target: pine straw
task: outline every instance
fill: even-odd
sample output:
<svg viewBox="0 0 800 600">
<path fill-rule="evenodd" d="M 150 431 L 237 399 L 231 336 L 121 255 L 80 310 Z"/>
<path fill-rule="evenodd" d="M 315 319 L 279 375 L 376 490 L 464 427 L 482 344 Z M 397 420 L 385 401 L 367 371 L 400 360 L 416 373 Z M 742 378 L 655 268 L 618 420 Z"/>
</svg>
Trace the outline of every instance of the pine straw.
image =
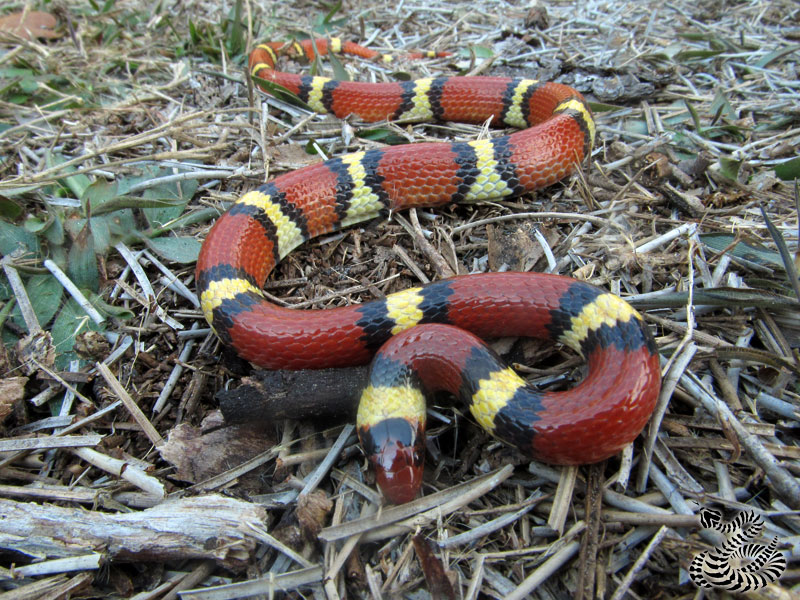
<svg viewBox="0 0 800 600">
<path fill-rule="evenodd" d="M 5 423 L 0 494 L 43 518 L 58 507 L 85 507 L 95 516 L 125 514 L 148 530 L 154 523 L 150 510 L 199 510 L 194 522 L 204 524 L 203 499 L 221 520 L 232 510 L 230 525 L 196 548 L 171 549 L 155 530 L 140 552 L 121 551 L 111 539 L 132 534 L 111 528 L 107 543 L 49 546 L 30 531 L 19 540 L 0 534 L 6 567 L 32 562 L 12 549 L 49 549 L 40 570 L 0 571 L 8 597 L 61 597 L 70 594 L 174 598 L 177 590 L 245 581 L 212 597 L 233 597 L 301 586 L 315 597 L 368 596 L 402 597 L 427 587 L 439 596 L 488 597 L 676 597 L 695 594 L 685 570 L 692 556 L 718 542 L 692 515 L 702 505 L 755 509 L 767 522 L 766 540 L 777 534 L 791 563 L 784 579 L 759 594 L 786 599 L 798 585 L 800 478 L 797 304 L 782 268 L 752 253 L 747 264 L 729 260 L 731 246 L 713 249 L 700 235 L 722 232 L 778 252 L 761 209 L 793 251 L 797 250 L 798 220 L 792 186 L 775 178 L 773 166 L 796 154 L 800 138 L 797 52 L 799 8 L 790 0 L 722 4 L 676 0 L 669 2 L 554 2 L 546 5 L 547 23 L 526 7 L 484 2 L 459 5 L 440 1 L 348 4 L 338 34 L 381 50 L 491 48 L 494 57 L 400 63 L 414 77 L 464 72 L 557 79 L 619 109 L 598 113 L 599 139 L 591 163 L 569 180 L 526 198 L 399 215 L 306 244 L 275 271 L 265 289 L 281 305 L 318 308 L 358 302 L 456 273 L 510 268 L 571 274 L 625 296 L 647 313 L 664 360 L 665 386 L 653 425 L 631 453 L 593 468 L 557 469 L 528 461 L 487 437 L 449 406 L 436 407 L 425 496 L 404 507 L 382 509 L 347 424 L 322 431 L 303 422 L 279 423 L 263 432 L 240 426 L 219 429 L 214 392 L 238 383 L 236 360 L 216 361 L 222 352 L 192 300 L 193 268 L 129 254 L 142 267 L 138 278 L 116 251 L 107 258 L 107 301 L 137 311 L 135 320 L 111 324 L 117 344 L 76 373 L 55 373 L 40 364 Z M 71 33 L 54 42 L 7 45 L 0 67 L 26 63 L 98 90 L 104 106 L 46 112 L 0 102 L 2 120 L 18 123 L 1 134 L 0 193 L 29 184 L 26 212 L 44 210 L 36 190 L 65 176 L 67 165 L 92 177 L 116 178 L 139 170 L 144 162 L 170 167 L 191 161 L 202 186 L 187 211 L 223 207 L 260 181 L 314 160 L 298 149 L 312 141 L 329 155 L 375 146 L 351 134 L 362 127 L 249 101 L 241 65 L 226 57 L 209 63 L 198 47 L 178 59 L 175 46 L 188 37 L 187 22 L 217 33 L 228 7 L 200 2 L 142 18 L 136 2 L 117 2 L 111 12 L 88 19 L 69 7 L 59 15 Z M 562 382 L 577 376 L 575 356 L 537 343 L 502 340 L 497 344 L 535 383 Z M 316 7 L 283 4 L 245 7 L 261 38 L 285 39 L 293 28 L 309 31 Z M 409 141 L 471 139 L 496 133 L 458 123 L 383 126 Z M 393 71 L 378 63 L 347 63 L 355 80 L 384 80 Z M 61 408 L 65 393 L 79 395 L 73 413 L 51 418 L 45 402 Z M 719 157 L 742 161 L 733 181 L 718 166 Z M 43 157 L 53 149 L 72 159 L 66 165 L 48 166 Z M 677 53 L 708 50 L 710 37 L 723 42 L 716 57 Z M 767 287 L 789 296 L 781 301 L 747 289 Z M 706 288 L 730 288 L 711 304 Z M 206 224 L 181 232 L 204 238 Z M 12 361 L 5 384 L 20 374 Z M 728 129 L 710 137 L 708 130 L 724 124 Z M 187 287 L 165 286 L 175 278 Z"/>
</svg>

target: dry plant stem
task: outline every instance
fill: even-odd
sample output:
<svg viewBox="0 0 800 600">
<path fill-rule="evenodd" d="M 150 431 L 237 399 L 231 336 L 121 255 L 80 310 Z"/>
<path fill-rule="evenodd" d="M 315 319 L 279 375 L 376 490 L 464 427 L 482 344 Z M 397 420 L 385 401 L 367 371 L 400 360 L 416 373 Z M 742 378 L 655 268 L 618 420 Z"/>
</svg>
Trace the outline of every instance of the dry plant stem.
<svg viewBox="0 0 800 600">
<path fill-rule="evenodd" d="M 228 568 L 238 569 L 247 565 L 255 543 L 247 528 L 248 523 L 259 527 L 267 517 L 264 509 L 253 504 L 217 495 L 165 501 L 152 508 L 137 512 L 112 514 L 47 504 L 22 503 L 0 498 L 0 512 L 8 518 L 0 520 L 0 546 L 32 556 L 70 557 L 85 554 L 87 548 L 105 548 L 104 553 L 108 558 L 120 560 L 169 561 L 196 558 L 210 559 Z"/>
<path fill-rule="evenodd" d="M 404 249 L 400 245 L 396 245 L 391 249 L 409 269 L 413 272 L 415 276 L 421 283 L 426 284 L 430 282 L 429 278 L 425 274 Z"/>
<path fill-rule="evenodd" d="M 367 582 L 371 595 L 374 600 L 382 600 L 383 597 L 380 582 L 375 574 L 374 570 L 367 564 L 365 570 L 367 578 Z"/>
<path fill-rule="evenodd" d="M 191 486 L 188 491 L 196 492 L 201 491 L 208 491 L 220 488 L 235 480 L 239 477 L 257 468 L 273 459 L 281 449 L 279 445 L 268 450 L 235 467 L 208 479 Z"/>
<path fill-rule="evenodd" d="M 276 575 L 272 573 L 268 577 L 236 583 L 180 592 L 180 598 L 187 600 L 231 600 L 259 595 L 264 595 L 269 598 L 273 598 L 276 591 L 289 591 L 311 585 L 322 581 L 323 571 L 321 565 Z"/>
<path fill-rule="evenodd" d="M 97 434 L 86 434 L 88 435 L 64 436 L 53 436 L 34 438 L 24 438 L 0 440 L 0 453 L 10 452 L 43 450 L 55 448 L 83 447 L 90 446 L 97 446 L 104 436 Z"/>
<path fill-rule="evenodd" d="M 347 424 L 342 429 L 337 439 L 331 447 L 326 457 L 308 477 L 305 485 L 301 491 L 299 496 L 304 496 L 314 491 L 333 465 L 350 437 L 355 430 L 355 426 L 351 424 Z"/>
<path fill-rule="evenodd" d="M 709 360 L 709 367 L 726 400 L 730 406 L 732 410 L 737 412 L 743 409 L 737 393 L 730 380 L 718 360 L 713 358 Z"/>
<path fill-rule="evenodd" d="M 526 212 L 494 217 L 470 222 L 452 229 L 452 235 L 477 227 L 492 223 L 522 219 L 556 219 L 581 220 L 590 222 L 600 227 L 610 227 L 619 231 L 624 234 L 627 232 L 620 226 L 613 222 L 603 218 L 579 213 L 547 212 Z"/>
<path fill-rule="evenodd" d="M 158 479 L 149 475 L 138 467 L 125 461 L 110 457 L 88 448 L 78 448 L 73 450 L 74 454 L 96 467 L 109 473 L 122 478 L 147 493 L 157 498 L 163 498 L 166 494 L 164 486 Z"/>
<path fill-rule="evenodd" d="M 71 393 L 85 405 L 93 405 L 93 402 L 80 393 L 68 382 L 57 373 L 38 361 L 33 361 L 39 369 L 48 375 L 52 379 L 56 381 Z"/>
<path fill-rule="evenodd" d="M 448 278 L 456 275 L 442 255 L 435 249 L 425 236 L 421 227 L 416 209 L 412 209 L 409 213 L 409 217 L 412 225 L 412 233 L 415 242 L 424 254 L 431 262 L 440 278 Z"/>
<path fill-rule="evenodd" d="M 349 538 L 337 549 L 335 545 L 326 545 L 326 555 L 329 560 L 326 561 L 326 580 L 333 581 L 337 578 L 341 569 L 347 561 L 354 558 L 358 561 L 358 553 L 356 549 L 360 541 L 361 535 L 354 535 Z M 342 494 L 337 502 L 336 511 L 332 520 L 332 524 L 336 525 L 340 524 L 344 511 L 344 505 L 343 498 L 352 501 L 353 496 L 350 494 Z M 363 502 L 360 515 L 362 518 L 374 514 L 376 510 L 377 503 L 371 503 Z"/>
<path fill-rule="evenodd" d="M 164 440 L 146 416 L 105 363 L 97 362 L 95 366 L 97 370 L 109 386 L 114 394 L 119 398 L 133 418 L 138 423 L 149 440 L 156 446 L 163 444 Z"/>
<path fill-rule="evenodd" d="M 216 568 L 216 564 L 212 561 L 206 560 L 200 563 L 193 571 L 180 578 L 169 592 L 163 596 L 163 600 L 176 600 L 180 591 L 190 589 L 208 578 Z"/>
<path fill-rule="evenodd" d="M 649 559 L 652 553 L 661 542 L 669 530 L 666 526 L 661 526 L 648 545 L 631 568 L 613 595 L 611 600 L 622 600 L 629 588 L 635 576 L 644 566 Z"/>
<path fill-rule="evenodd" d="M 664 525 L 674 528 L 682 527 L 689 528 L 694 528 L 699 526 L 699 518 L 694 515 L 670 514 L 661 514 L 657 515 L 636 513 L 610 510 L 604 510 L 602 514 L 603 520 L 607 522 L 616 522 L 640 526 L 656 526 Z"/>
<path fill-rule="evenodd" d="M 668 510 L 639 499 L 626 496 L 606 488 L 603 491 L 603 498 L 606 503 L 612 506 L 629 511 L 634 512 L 659 516 L 667 516 L 673 514 Z M 559 470 L 541 463 L 531 462 L 528 467 L 529 472 L 537 476 L 545 478 L 553 483 L 557 483 L 560 479 Z M 585 488 L 584 483 L 578 482 L 577 488 L 581 490 Z"/>
<path fill-rule="evenodd" d="M 598 551 L 602 511 L 602 496 L 601 492 L 603 463 L 590 465 L 587 470 L 587 488 L 584 503 L 585 507 L 583 520 L 587 524 L 582 536 L 579 557 L 581 568 L 578 577 L 576 599 L 583 600 L 595 597 L 595 585 L 598 562 Z"/>
<path fill-rule="evenodd" d="M 677 227 L 666 233 L 658 237 L 647 242 L 645 242 L 636 247 L 636 253 L 647 253 L 668 243 L 684 234 L 693 235 L 697 229 L 697 223 L 688 223 Z"/>
<path fill-rule="evenodd" d="M 726 421 L 736 434 L 742 446 L 765 473 L 774 486 L 777 493 L 792 509 L 800 510 L 800 484 L 792 475 L 779 465 L 774 456 L 768 451 L 757 437 L 749 433 L 730 410 L 726 404 L 709 393 L 691 372 L 686 372 L 681 378 L 681 385 L 703 404 L 706 410 L 722 422 Z"/>
<path fill-rule="evenodd" d="M 95 323 L 99 325 L 105 322 L 105 318 L 95 309 L 84 295 L 74 283 L 69 278 L 51 259 L 44 260 L 44 265 L 53 275 L 84 311 Z"/>
<path fill-rule="evenodd" d="M 513 466 L 508 465 L 498 470 L 470 481 L 413 501 L 404 505 L 387 508 L 375 515 L 323 529 L 319 535 L 320 539 L 329 542 L 366 532 L 381 536 L 374 539 L 383 539 L 395 534 L 375 530 L 388 525 L 406 519 L 424 511 L 436 513 L 419 515 L 421 520 L 425 521 L 429 518 L 448 514 L 498 486 L 513 473 Z M 398 529 L 403 532 L 414 529 L 413 519 Z M 369 534 L 366 538 L 373 539 Z"/>
<path fill-rule="evenodd" d="M 33 335 L 42 331 L 34 310 L 29 298 L 26 290 L 17 270 L 13 265 L 13 260 L 9 254 L 8 256 L 3 256 L 2 263 L 5 274 L 13 292 L 29 333 Z"/>
<path fill-rule="evenodd" d="M 515 522 L 535 507 L 537 502 L 542 496 L 537 494 L 526 501 L 527 505 L 523 508 L 515 512 L 504 515 L 472 528 L 463 533 L 437 542 L 438 548 L 447 548 L 474 543 L 481 538 L 510 524 Z"/>
<path fill-rule="evenodd" d="M 131 597 L 130 600 L 160 600 L 167 597 L 165 594 L 172 591 L 176 585 L 185 576 L 181 575 L 173 575 L 154 588 L 139 593 Z"/>
<path fill-rule="evenodd" d="M 464 600 L 476 600 L 483 581 L 485 572 L 484 568 L 485 558 L 484 554 L 478 554 L 472 566 L 472 576 L 466 593 L 464 596 Z"/>
<path fill-rule="evenodd" d="M 561 547 L 549 558 L 532 573 L 511 593 L 505 596 L 506 600 L 522 600 L 528 597 L 532 592 L 578 553 L 580 546 L 580 542 L 576 541 L 570 541 Z M 585 526 L 583 522 L 579 520 L 565 535 L 565 539 L 570 539 L 582 532 Z"/>
<path fill-rule="evenodd" d="M 695 330 L 691 332 L 693 341 L 704 346 L 709 346 L 713 348 L 726 348 L 733 347 L 734 345 L 700 331 Z M 643 313 L 644 319 L 648 321 L 680 334 L 686 334 L 688 327 L 656 315 L 649 313 Z"/>
<path fill-rule="evenodd" d="M 314 566 L 312 563 L 296 552 L 271 535 L 261 527 L 248 522 L 248 529 L 252 532 L 253 536 L 274 549 L 280 552 L 303 567 L 308 568 Z"/>
<path fill-rule="evenodd" d="M 406 542 L 405 547 L 386 577 L 381 587 L 381 590 L 387 592 L 392 593 L 391 587 L 394 582 L 402 571 L 408 569 L 408 564 L 412 556 L 414 548 L 412 541 L 406 537 Z"/>
<path fill-rule="evenodd" d="M 184 365 L 188 362 L 192 351 L 196 343 L 195 339 L 188 339 L 185 343 L 183 348 L 160 394 L 152 409 L 153 414 L 157 414 L 162 411 L 179 380 L 184 370 Z M 200 325 L 196 322 L 192 325 L 192 329 L 197 329 Z"/>
<path fill-rule="evenodd" d="M 90 553 L 90 554 L 60 559 L 49 560 L 28 565 L 14 568 L 15 575 L 19 576 L 28 577 L 37 576 L 74 571 L 91 570 L 100 568 L 103 555 L 98 553 Z"/>
<path fill-rule="evenodd" d="M 648 473 L 655 445 L 657 441 L 662 421 L 670 400 L 680 378 L 696 353 L 697 349 L 694 343 L 690 342 L 672 364 L 664 375 L 660 394 L 655 409 L 648 426 L 648 431 L 643 450 L 643 455 L 639 467 L 636 489 L 641 495 L 646 490 Z"/>
<path fill-rule="evenodd" d="M 121 401 L 117 401 L 85 418 L 54 433 L 52 437 L 67 435 L 79 429 L 112 412 L 122 404 Z M 0 461 L 0 468 L 5 467 L 24 456 L 29 452 L 23 451 L 14 454 Z"/>
<path fill-rule="evenodd" d="M 666 366 L 662 367 L 662 374 L 668 370 L 675 359 L 681 355 L 681 351 L 687 344 L 691 343 L 692 333 L 695 328 L 695 318 L 693 301 L 694 295 L 694 263 L 693 259 L 696 251 L 696 246 L 694 242 L 694 231 L 689 239 L 689 246 L 687 254 L 687 262 L 688 280 L 687 287 L 688 291 L 686 305 L 686 312 L 687 328 L 685 333 L 674 353 L 668 358 Z"/>
<path fill-rule="evenodd" d="M 171 130 L 175 132 L 181 129 L 179 126 L 196 119 L 204 119 L 210 116 L 205 110 L 180 116 L 149 131 L 138 135 L 127 136 L 124 140 L 79 156 L 27 177 L 23 176 L 3 182 L 9 187 L 49 181 L 53 177 L 59 176 L 64 170 L 95 158 L 101 158 L 151 142 L 157 142 L 159 138 L 163 136 L 165 132 Z M 143 157 L 137 156 L 135 161 L 141 161 Z M 101 166 L 106 169 L 110 166 L 106 163 Z M 9 131 L 5 131 L 3 135 L 8 136 Z M 71 172 L 72 176 L 80 171 Z M 101 168 L 100 164 L 93 168 Z"/>
<path fill-rule="evenodd" d="M 69 579 L 63 575 L 56 575 L 52 577 L 36 581 L 9 591 L 0 594 L 1 600 L 29 600 L 33 599 L 42 600 L 53 600 L 71 597 L 73 593 L 77 596 L 81 590 L 89 584 L 94 577 L 95 573 L 81 573 Z"/>
<path fill-rule="evenodd" d="M 553 506 L 547 523 L 552 529 L 562 534 L 567 516 L 570 510 L 573 496 L 577 480 L 578 471 L 578 467 L 573 466 L 559 468 L 560 473 L 556 495 L 553 502 Z"/>
<path fill-rule="evenodd" d="M 32 404 L 37 407 L 41 406 L 50 400 L 54 397 L 59 393 L 59 389 L 54 386 L 45 388 L 44 390 L 28 400 Z"/>
<path fill-rule="evenodd" d="M 35 487 L 29 486 L 20 486 L 0 485 L 0 496 L 7 497 L 23 497 L 38 500 L 44 500 L 62 502 L 77 502 L 92 505 L 98 503 L 98 498 L 102 492 L 85 488 L 45 485 L 39 484 Z"/>
</svg>

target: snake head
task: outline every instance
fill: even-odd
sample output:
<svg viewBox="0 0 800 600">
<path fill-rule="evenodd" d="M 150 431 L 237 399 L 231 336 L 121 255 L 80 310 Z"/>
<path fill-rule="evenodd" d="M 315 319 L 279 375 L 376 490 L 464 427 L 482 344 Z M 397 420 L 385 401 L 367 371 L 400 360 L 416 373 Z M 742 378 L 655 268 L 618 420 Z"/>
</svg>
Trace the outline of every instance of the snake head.
<svg viewBox="0 0 800 600">
<path fill-rule="evenodd" d="M 419 423 L 402 418 L 390 418 L 371 425 L 358 428 L 362 445 L 375 471 L 376 481 L 384 496 L 390 503 L 401 504 L 414 500 L 421 486 L 424 467 L 424 434 Z"/>
</svg>

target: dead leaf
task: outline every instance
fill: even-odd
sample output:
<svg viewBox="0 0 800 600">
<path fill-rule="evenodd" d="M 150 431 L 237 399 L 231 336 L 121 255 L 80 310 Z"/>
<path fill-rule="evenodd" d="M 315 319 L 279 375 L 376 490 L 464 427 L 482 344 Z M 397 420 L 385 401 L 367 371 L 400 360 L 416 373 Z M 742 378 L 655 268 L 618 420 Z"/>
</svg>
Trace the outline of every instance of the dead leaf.
<svg viewBox="0 0 800 600">
<path fill-rule="evenodd" d="M 488 262 L 490 271 L 498 271 L 504 266 L 511 271 L 529 271 L 545 253 L 536 238 L 534 227 L 528 224 L 513 229 L 491 226 L 487 226 L 488 249 Z M 558 241 L 557 233 L 540 224 L 539 229 L 551 247 Z"/>
<path fill-rule="evenodd" d="M 27 377 L 18 376 L 16 377 L 7 377 L 0 380 L 0 425 L 4 422 L 7 416 L 12 413 L 15 403 L 22 400 L 24 396 L 25 386 L 28 381 Z"/>
<path fill-rule="evenodd" d="M 43 366 L 49 369 L 53 366 L 55 359 L 55 350 L 50 332 L 41 330 L 34 334 L 25 336 L 18 341 L 14 349 L 17 359 L 27 374 L 33 374 Z"/>
<path fill-rule="evenodd" d="M 432 598 L 439 600 L 455 600 L 456 596 L 452 583 L 441 560 L 435 555 L 430 542 L 421 535 L 417 533 L 412 540 Z"/>
<path fill-rule="evenodd" d="M 61 34 L 54 31 L 57 24 L 57 20 L 52 14 L 38 11 L 22 11 L 0 17 L 0 34 L 6 33 L 26 39 L 30 40 L 34 38 L 44 38 L 51 39 L 59 37 Z"/>
<path fill-rule="evenodd" d="M 158 448 L 162 458 L 177 468 L 172 477 L 178 480 L 194 483 L 210 478 L 243 463 L 268 449 L 272 441 L 260 426 L 241 425 L 226 427 L 205 433 L 189 424 L 183 423 L 170 430 L 167 442 Z M 263 485 L 262 478 L 263 474 L 262 470 L 247 474 L 248 484 L 254 486 L 255 493 L 264 493 L 259 488 Z"/>
<path fill-rule="evenodd" d="M 297 510 L 297 519 L 307 540 L 315 540 L 325 523 L 328 513 L 333 509 L 333 503 L 324 492 L 318 490 L 305 495 L 298 497 Z"/>
</svg>

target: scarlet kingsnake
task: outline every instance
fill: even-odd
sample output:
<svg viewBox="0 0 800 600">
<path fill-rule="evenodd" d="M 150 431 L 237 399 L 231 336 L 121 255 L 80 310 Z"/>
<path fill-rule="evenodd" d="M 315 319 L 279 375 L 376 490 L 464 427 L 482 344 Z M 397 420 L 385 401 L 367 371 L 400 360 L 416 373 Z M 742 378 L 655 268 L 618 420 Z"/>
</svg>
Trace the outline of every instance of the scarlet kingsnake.
<svg viewBox="0 0 800 600">
<path fill-rule="evenodd" d="M 570 174 L 591 151 L 595 133 L 594 119 L 581 94 L 566 85 L 500 77 L 442 77 L 395 83 L 359 83 L 295 75 L 274 70 L 278 52 L 323 54 L 330 50 L 370 56 L 371 51 L 353 44 L 320 40 L 313 44 L 261 44 L 250 55 L 251 75 L 283 85 L 320 113 L 330 112 L 342 118 L 352 114 L 364 119 L 449 120 L 475 123 L 491 122 L 525 129 L 511 135 L 470 142 L 420 144 L 372 149 L 339 157 L 282 175 L 241 197 L 208 233 L 197 264 L 197 283 L 204 314 L 219 338 L 246 359 L 271 369 L 340 367 L 367 363 L 380 348 L 358 412 L 359 433 L 386 497 L 397 503 L 413 498 L 421 484 L 425 409 L 420 383 L 427 391 L 446 390 L 463 397 L 477 421 L 487 430 L 539 459 L 558 464 L 590 463 L 612 456 L 636 437 L 652 412 L 660 386 L 659 360 L 653 340 L 639 314 L 620 298 L 591 285 L 562 276 L 532 273 L 496 273 L 461 276 L 392 294 L 383 300 L 326 310 L 294 311 L 267 302 L 260 289 L 274 264 L 307 239 L 402 209 L 517 196 L 551 184 Z M 587 357 L 589 374 L 581 384 L 566 392 L 543 392 L 530 388 L 472 333 L 481 337 L 530 336 L 561 342 Z"/>
<path fill-rule="evenodd" d="M 696 585 L 706 588 L 718 588 L 741 593 L 757 590 L 777 580 L 785 571 L 786 561 L 783 555 L 776 550 L 778 542 L 777 536 L 767 545 L 748 543 L 762 533 L 764 524 L 760 517 L 752 510 L 740 512 L 731 522 L 722 522 L 722 512 L 705 507 L 700 513 L 701 527 L 706 528 L 713 528 L 727 535 L 725 543 L 719 548 L 701 553 L 694 557 L 689 568 L 690 577 Z M 731 566 L 734 559 L 749 559 L 750 563 L 737 567 Z"/>
</svg>

